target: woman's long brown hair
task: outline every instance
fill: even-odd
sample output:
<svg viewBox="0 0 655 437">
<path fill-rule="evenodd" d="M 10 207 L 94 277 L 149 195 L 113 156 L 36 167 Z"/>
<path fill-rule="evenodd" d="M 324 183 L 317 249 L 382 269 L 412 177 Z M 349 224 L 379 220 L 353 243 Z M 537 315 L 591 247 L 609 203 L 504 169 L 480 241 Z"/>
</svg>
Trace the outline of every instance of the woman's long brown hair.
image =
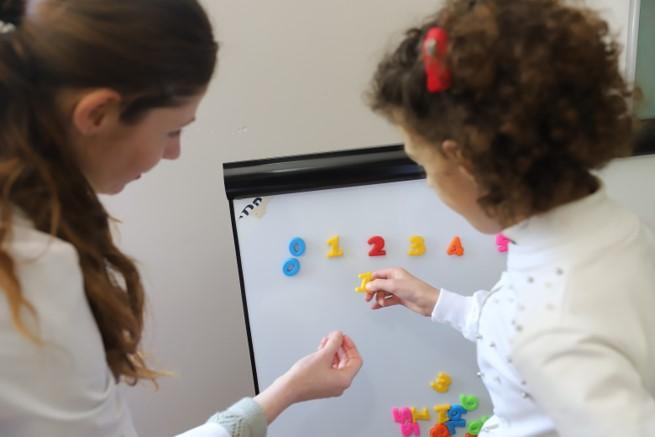
<svg viewBox="0 0 655 437">
<path fill-rule="evenodd" d="M 87 298 L 102 336 L 108 364 L 116 379 L 135 385 L 141 378 L 153 379 L 158 374 L 147 367 L 139 348 L 143 328 L 144 290 L 135 263 L 115 246 L 110 230 L 110 217 L 80 170 L 67 141 L 67 126 L 57 104 L 58 97 L 63 90 L 107 87 L 117 91 L 126 99 L 121 118 L 126 123 L 136 123 L 152 108 L 178 105 L 183 98 L 195 95 L 206 87 L 214 72 L 218 48 L 208 17 L 196 0 L 35 0 L 27 2 L 0 0 L 0 20 L 16 24 L 16 30 L 0 35 L 0 292 L 6 297 L 14 326 L 28 339 L 39 343 L 39 333 L 28 328 L 25 317 L 39 319 L 33 306 L 24 298 L 14 262 L 8 250 L 14 213 L 18 210 L 27 215 L 37 229 L 72 244 L 78 253 Z"/>
</svg>

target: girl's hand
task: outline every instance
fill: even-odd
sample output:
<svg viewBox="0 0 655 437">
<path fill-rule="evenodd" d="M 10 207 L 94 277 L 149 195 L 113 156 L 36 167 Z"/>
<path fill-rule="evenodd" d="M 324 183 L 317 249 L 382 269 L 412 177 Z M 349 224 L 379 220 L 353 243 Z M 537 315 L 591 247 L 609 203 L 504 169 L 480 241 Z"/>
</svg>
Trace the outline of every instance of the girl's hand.
<svg viewBox="0 0 655 437">
<path fill-rule="evenodd" d="M 254 398 L 263 409 L 270 424 L 282 411 L 295 403 L 315 399 L 341 396 L 347 388 L 348 389 L 363 363 L 362 359 L 355 345 L 350 338 L 339 332 L 332 332 L 321 341 L 317 351 L 299 360 L 283 375 L 276 380 L 271 386 Z"/>
<path fill-rule="evenodd" d="M 439 290 L 415 277 L 403 269 L 397 268 L 392 268 L 379 271 L 373 273 L 373 280 L 367 284 L 366 302 L 371 302 L 371 308 L 375 310 L 401 304 L 415 312 L 424 316 L 430 316 L 437 302 L 439 294 Z"/>
</svg>

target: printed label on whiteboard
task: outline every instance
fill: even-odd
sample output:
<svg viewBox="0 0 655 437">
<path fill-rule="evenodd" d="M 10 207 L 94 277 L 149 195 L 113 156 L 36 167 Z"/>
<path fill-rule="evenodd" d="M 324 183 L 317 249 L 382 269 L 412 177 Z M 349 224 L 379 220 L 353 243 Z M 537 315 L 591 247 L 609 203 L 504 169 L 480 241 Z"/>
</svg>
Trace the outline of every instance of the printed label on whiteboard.
<svg viewBox="0 0 655 437">
<path fill-rule="evenodd" d="M 238 219 L 241 220 L 250 217 L 262 218 L 266 213 L 266 208 L 270 199 L 268 198 L 256 197 L 245 206 L 239 213 Z"/>
</svg>

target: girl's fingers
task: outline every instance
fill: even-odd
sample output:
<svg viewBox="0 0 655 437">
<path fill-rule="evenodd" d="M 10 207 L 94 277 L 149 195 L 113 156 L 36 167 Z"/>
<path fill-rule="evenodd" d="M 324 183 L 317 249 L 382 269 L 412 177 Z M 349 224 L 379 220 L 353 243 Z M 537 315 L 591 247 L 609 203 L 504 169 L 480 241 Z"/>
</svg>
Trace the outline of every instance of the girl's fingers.
<svg viewBox="0 0 655 437">
<path fill-rule="evenodd" d="M 373 279 L 388 279 L 396 276 L 397 270 L 398 269 L 392 268 L 387 268 L 389 269 L 384 269 L 373 272 L 372 275 Z"/>
<path fill-rule="evenodd" d="M 394 280 L 390 279 L 374 279 L 366 284 L 366 289 L 370 292 L 387 291 L 395 289 L 395 285 Z"/>
<path fill-rule="evenodd" d="M 397 305 L 402 305 L 402 302 L 396 297 L 387 300 L 383 300 L 383 302 L 379 303 L 376 301 L 371 304 L 370 307 L 372 310 L 376 310 L 384 308 L 386 308 Z"/>
<path fill-rule="evenodd" d="M 391 293 L 385 292 L 376 292 L 376 303 L 379 308 L 391 306 L 400 303 L 400 299 L 395 295 Z"/>
</svg>

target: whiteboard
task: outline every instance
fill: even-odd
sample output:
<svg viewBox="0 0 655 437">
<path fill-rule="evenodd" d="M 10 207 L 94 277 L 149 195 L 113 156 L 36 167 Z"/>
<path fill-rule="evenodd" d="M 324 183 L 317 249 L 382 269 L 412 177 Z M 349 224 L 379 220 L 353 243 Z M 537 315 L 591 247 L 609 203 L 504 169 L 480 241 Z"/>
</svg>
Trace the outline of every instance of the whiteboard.
<svg viewBox="0 0 655 437">
<path fill-rule="evenodd" d="M 493 286 L 504 267 L 506 255 L 497 251 L 494 236 L 480 235 L 465 221 L 442 204 L 423 179 L 418 179 L 294 192 L 292 187 L 285 187 L 286 193 L 233 199 L 234 223 L 255 379 L 261 388 L 267 387 L 299 358 L 316 349 L 318 340 L 331 330 L 343 330 L 355 340 L 364 358 L 365 364 L 350 390 L 341 398 L 304 403 L 293 407 L 272 425 L 269 432 L 270 437 L 400 436 L 400 426 L 393 421 L 391 410 L 395 407 L 429 408 L 432 416 L 430 422 L 420 422 L 422 436 L 427 436 L 436 419 L 433 405 L 459 403 L 459 394 L 472 394 L 481 398 L 480 408 L 464 417 L 469 420 L 492 414 L 489 398 L 478 377 L 474 346 L 449 327 L 436 324 L 401 307 L 372 311 L 354 289 L 360 284 L 357 274 L 391 266 L 401 266 L 434 285 L 466 294 Z M 655 185 L 655 156 L 622 160 L 602 173 L 611 195 L 634 207 L 651 223 L 655 223 L 655 204 L 651 190 Z M 296 276 L 288 277 L 283 272 L 283 263 L 292 257 L 288 245 L 294 237 L 303 238 L 307 251 L 297 258 L 302 266 Z M 449 393 L 437 393 L 429 385 L 440 371 L 452 375 L 453 382 Z M 408 257 L 409 237 L 418 234 L 425 238 L 427 251 L 423 257 Z M 368 240 L 371 236 L 383 236 L 387 256 L 370 258 Z M 328 258 L 327 239 L 339 235 L 344 257 Z M 447 255 L 446 250 L 454 236 L 460 236 L 465 252 L 462 257 Z M 638 186 L 649 187 L 649 192 L 639 192 Z M 456 436 L 465 436 L 465 430 L 460 428 Z"/>
</svg>

